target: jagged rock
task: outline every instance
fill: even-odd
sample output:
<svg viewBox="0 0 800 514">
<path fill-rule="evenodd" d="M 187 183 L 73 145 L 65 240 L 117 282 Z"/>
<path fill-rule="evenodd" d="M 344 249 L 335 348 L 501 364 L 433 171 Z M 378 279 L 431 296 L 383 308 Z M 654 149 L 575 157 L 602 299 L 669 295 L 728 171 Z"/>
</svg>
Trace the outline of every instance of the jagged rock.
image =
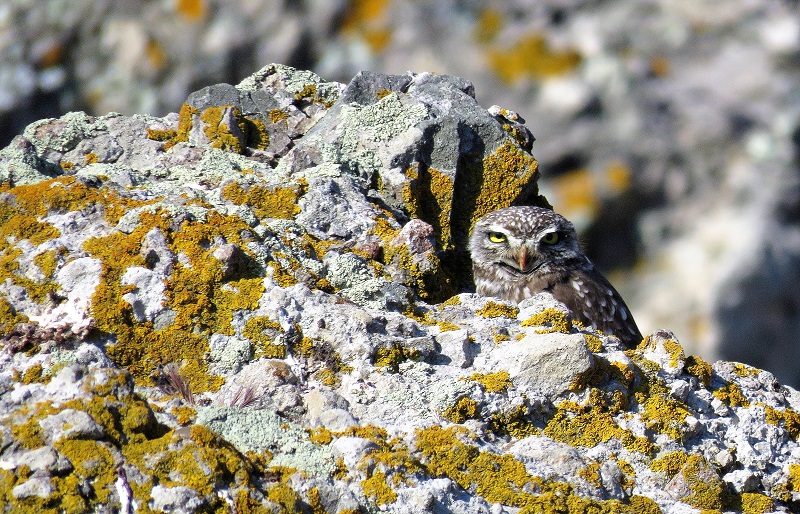
<svg viewBox="0 0 800 514">
<path fill-rule="evenodd" d="M 309 72 L 271 64 L 235 86 L 215 85 L 191 95 L 179 113 L 162 117 L 72 114 L 35 123 L 0 156 L 4 181 L 0 205 L 0 504 L 42 509 L 125 510 L 133 506 L 176 512 L 235 508 L 281 512 L 355 510 L 397 512 L 692 512 L 694 508 L 789 512 L 797 508 L 800 395 L 767 372 L 732 362 L 708 363 L 685 352 L 672 332 L 657 331 L 637 349 L 625 350 L 617 338 L 574 324 L 569 311 L 545 292 L 517 304 L 471 294 L 463 243 L 471 222 L 486 211 L 516 201 L 540 202 L 531 137 L 520 118 L 508 110 L 480 108 L 468 81 L 443 75 L 362 73 L 347 85 L 325 81 Z"/>
</svg>

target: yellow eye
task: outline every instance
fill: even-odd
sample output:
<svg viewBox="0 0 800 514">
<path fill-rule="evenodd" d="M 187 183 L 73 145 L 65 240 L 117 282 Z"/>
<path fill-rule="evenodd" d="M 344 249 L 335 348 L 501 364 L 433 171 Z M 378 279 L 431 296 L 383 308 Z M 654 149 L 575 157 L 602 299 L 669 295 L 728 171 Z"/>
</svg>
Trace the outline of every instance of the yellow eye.
<svg viewBox="0 0 800 514">
<path fill-rule="evenodd" d="M 551 232 L 546 234 L 542 237 L 541 241 L 549 245 L 553 245 L 557 244 L 560 240 L 560 237 L 558 232 Z"/>
<path fill-rule="evenodd" d="M 490 241 L 496 243 L 501 243 L 506 241 L 507 239 L 506 235 L 502 233 L 498 232 L 490 232 L 488 235 Z"/>
</svg>

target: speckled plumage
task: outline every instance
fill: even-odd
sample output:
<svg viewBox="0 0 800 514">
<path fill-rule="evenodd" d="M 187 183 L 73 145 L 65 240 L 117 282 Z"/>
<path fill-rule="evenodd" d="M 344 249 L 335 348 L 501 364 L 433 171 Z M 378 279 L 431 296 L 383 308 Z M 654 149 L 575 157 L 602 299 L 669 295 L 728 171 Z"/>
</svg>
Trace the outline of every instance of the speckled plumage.
<svg viewBox="0 0 800 514">
<path fill-rule="evenodd" d="M 573 225 L 566 219 L 550 210 L 529 206 L 506 207 L 490 213 L 476 223 L 472 231 L 469 244 L 477 293 L 518 302 L 539 292 L 547 291 L 571 310 L 575 319 L 583 324 L 618 337 L 630 348 L 641 343 L 642 336 L 629 310 L 620 295 L 584 254 L 580 248 Z"/>
</svg>

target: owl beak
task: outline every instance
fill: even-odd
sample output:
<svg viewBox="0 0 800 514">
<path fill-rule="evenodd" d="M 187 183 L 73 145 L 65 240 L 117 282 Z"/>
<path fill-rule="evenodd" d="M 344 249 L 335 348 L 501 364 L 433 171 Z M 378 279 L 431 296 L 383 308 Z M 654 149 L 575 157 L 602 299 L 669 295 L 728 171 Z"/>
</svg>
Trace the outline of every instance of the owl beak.
<svg viewBox="0 0 800 514">
<path fill-rule="evenodd" d="M 525 271 L 528 265 L 528 251 L 526 246 L 522 246 L 518 255 L 518 261 L 520 271 Z"/>
</svg>

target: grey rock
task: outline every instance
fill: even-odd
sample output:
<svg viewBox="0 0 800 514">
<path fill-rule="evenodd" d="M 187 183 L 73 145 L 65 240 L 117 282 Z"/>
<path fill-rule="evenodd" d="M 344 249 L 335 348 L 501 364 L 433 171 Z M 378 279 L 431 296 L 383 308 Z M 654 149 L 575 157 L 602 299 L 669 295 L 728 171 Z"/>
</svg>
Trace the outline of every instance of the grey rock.
<svg viewBox="0 0 800 514">
<path fill-rule="evenodd" d="M 65 409 L 57 413 L 43 418 L 39 423 L 45 432 L 50 443 L 66 439 L 100 439 L 104 434 L 103 428 L 86 412 L 73 409 Z"/>
<path fill-rule="evenodd" d="M 439 344 L 441 348 L 441 354 L 447 359 L 446 363 L 452 366 L 463 368 L 471 366 L 478 353 L 478 345 L 470 341 L 468 330 L 454 330 L 443 332 L 436 336 L 436 340 Z"/>
<path fill-rule="evenodd" d="M 44 499 L 49 497 L 55 491 L 55 487 L 52 482 L 51 478 L 46 476 L 32 476 L 20 484 L 13 487 L 11 493 L 14 498 L 20 500 L 36 497 Z"/>
<path fill-rule="evenodd" d="M 746 470 L 734 470 L 723 475 L 722 480 L 733 487 L 736 492 L 741 493 L 754 491 L 761 485 L 759 477 L 756 474 Z"/>
<path fill-rule="evenodd" d="M 273 412 L 262 410 L 245 410 L 233 407 L 205 407 L 198 410 L 197 423 L 204 425 L 221 435 L 243 452 L 268 450 L 274 454 L 273 465 L 284 465 L 304 471 L 313 476 L 327 476 L 333 472 L 333 461 L 328 448 L 315 446 L 309 441 L 306 433 L 297 426 L 293 426 Z"/>
<path fill-rule="evenodd" d="M 543 392 L 548 398 L 553 399 L 569 391 L 571 385 L 577 377 L 591 369 L 595 361 L 587 346 L 583 335 L 577 334 L 571 335 L 552 333 L 543 335 L 530 334 L 513 344 L 505 344 L 489 352 L 480 364 L 476 363 L 476 367 L 493 371 L 503 369 L 507 371 L 515 385 L 522 390 Z"/>
<path fill-rule="evenodd" d="M 183 486 L 174 486 L 170 487 L 159 484 L 153 487 L 151 493 L 152 499 L 148 504 L 148 508 L 158 511 L 189 513 L 194 512 L 205 503 L 205 502 L 194 489 Z"/>
<path fill-rule="evenodd" d="M 166 298 L 165 294 L 166 286 L 163 275 L 146 268 L 133 266 L 127 269 L 121 279 L 122 285 L 135 286 L 135 290 L 125 294 L 121 297 L 130 304 L 134 315 L 138 322 L 152 321 L 163 311 Z"/>
</svg>

